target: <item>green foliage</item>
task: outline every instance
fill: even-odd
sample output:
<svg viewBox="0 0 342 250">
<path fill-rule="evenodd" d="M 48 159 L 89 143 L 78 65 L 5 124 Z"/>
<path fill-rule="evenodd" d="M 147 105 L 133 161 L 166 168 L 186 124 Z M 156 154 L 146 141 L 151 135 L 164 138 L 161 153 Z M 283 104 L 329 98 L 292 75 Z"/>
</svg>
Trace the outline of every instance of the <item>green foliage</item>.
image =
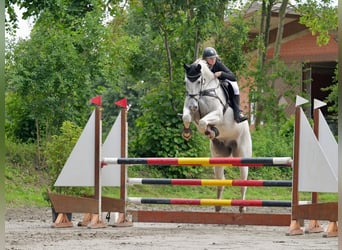
<svg viewBox="0 0 342 250">
<path fill-rule="evenodd" d="M 144 53 L 139 46 L 141 38 L 131 33 L 125 28 L 127 21 L 125 16 L 121 16 L 119 20 L 115 19 L 110 23 L 108 28 L 111 30 L 111 35 L 107 38 L 106 43 L 107 48 L 111 48 L 107 51 L 108 57 L 103 58 L 100 63 L 101 68 L 100 69 L 105 78 L 105 88 L 102 93 L 103 101 L 103 111 L 102 115 L 103 121 L 103 128 L 104 134 L 109 131 L 116 118 L 117 112 L 113 112 L 114 106 L 114 102 L 119 100 L 125 97 L 132 106 L 129 113 L 128 120 L 129 125 L 132 126 L 136 117 L 140 115 L 140 110 L 136 102 L 139 91 L 136 89 L 137 81 L 131 71 L 131 70 L 135 55 L 140 55 Z M 143 64 L 139 65 L 140 68 L 145 62 L 138 62 Z"/>
<path fill-rule="evenodd" d="M 23 143 L 12 141 L 14 140 L 7 139 L 6 142 L 6 162 L 11 165 L 17 167 L 23 171 L 26 167 L 28 169 L 32 168 L 36 168 L 35 167 L 37 163 L 36 146 L 35 144 Z"/>
<path fill-rule="evenodd" d="M 255 114 L 264 125 L 252 132 L 254 156 L 292 156 L 293 119 L 285 121 L 284 107 L 279 105 L 278 82 L 280 78 L 287 84 L 279 87 L 287 90 L 285 97 L 294 96 L 293 92 L 298 86 L 300 74 L 279 61 L 272 61 L 265 65 L 260 65 L 248 72 L 248 62 L 256 62 L 246 57 L 245 49 L 251 46 L 256 50 L 256 42 L 247 40 L 248 24 L 228 8 L 231 1 L 224 0 L 216 1 L 206 0 L 184 1 L 126 1 L 118 1 L 80 0 L 41 1 L 29 0 L 7 0 L 6 9 L 12 24 L 16 20 L 13 4 L 26 8 L 24 18 L 33 16 L 36 20 L 30 39 L 11 44 L 6 51 L 6 134 L 11 140 L 29 142 L 36 140 L 36 144 L 20 143 L 8 143 L 9 152 L 6 157 L 10 166 L 6 171 L 6 190 L 17 190 L 21 193 L 30 194 L 38 189 L 24 186 L 29 183 L 45 182 L 51 188 L 77 139 L 90 110 L 88 99 L 99 94 L 103 96 L 104 109 L 103 116 L 103 130 L 107 131 L 113 123 L 117 113 L 113 111 L 113 102 L 126 96 L 132 106 L 128 114 L 129 130 L 129 151 L 131 157 L 190 157 L 209 156 L 209 141 L 192 126 L 193 136 L 189 142 L 181 138 L 182 121 L 178 114 L 182 110 L 184 95 L 184 75 L 182 64 L 191 62 L 195 59 L 205 42 L 213 43 L 221 55 L 224 62 L 234 71 L 255 81 L 250 87 L 251 91 L 250 102 L 257 105 Z M 307 1 L 298 5 L 303 17 L 301 21 L 322 37 L 318 44 L 327 43 L 327 31 L 336 28 L 336 9 L 325 7 L 327 2 Z M 158 166 L 148 169 L 137 166 L 131 175 L 142 174 L 148 176 L 149 172 L 154 176 L 191 178 L 207 174 L 212 177 L 211 170 L 199 168 Z M 250 177 L 257 179 L 281 179 L 290 175 L 288 169 L 252 168 Z M 49 179 L 37 180 L 33 171 L 41 171 L 39 153 L 46 142 L 44 154 L 48 168 Z M 104 7 L 109 7 L 112 19 L 108 25 L 104 25 Z M 65 189 L 58 191 L 76 194 L 87 193 L 87 189 Z M 337 88 L 333 87 L 328 102 L 335 102 L 337 111 Z M 230 28 L 223 27 L 226 15 L 230 21 Z M 225 169 L 229 175 L 238 176 L 238 171 Z M 5 196 L 15 199 L 19 194 Z M 327 22 L 318 22 L 323 19 Z"/>
<path fill-rule="evenodd" d="M 309 0 L 307 1 L 299 1 L 297 4 L 297 10 L 301 15 L 300 19 L 300 23 L 306 25 L 311 31 L 313 35 L 317 35 L 317 44 L 321 46 L 328 44 L 331 38 L 329 32 L 332 30 L 337 30 L 337 21 L 338 17 L 337 12 L 337 7 L 332 5 L 330 0 L 322 1 Z"/>
<path fill-rule="evenodd" d="M 126 29 L 129 34 L 140 37 L 140 53 L 131 54 L 131 68 L 130 73 L 136 80 L 136 84 L 130 88 L 140 95 L 133 101 L 138 102 L 139 110 L 132 114 L 135 118 L 130 130 L 130 139 L 129 152 L 138 157 L 164 157 L 201 156 L 208 155 L 209 148 L 208 140 L 197 133 L 193 126 L 193 138 L 187 142 L 181 137 L 182 121 L 178 114 L 183 109 L 184 93 L 183 81 L 184 75 L 182 64 L 192 62 L 197 55 L 199 42 L 203 41 L 217 31 L 218 24 L 223 25 L 224 1 L 211 2 L 207 5 L 202 1 L 187 2 L 153 1 L 142 1 L 142 5 L 134 9 L 128 17 Z M 156 171 L 162 173 L 163 176 L 174 177 L 197 176 L 201 170 L 188 168 L 156 167 Z"/>
<path fill-rule="evenodd" d="M 265 125 L 252 132 L 253 148 L 253 155 L 260 157 L 271 157 L 292 156 L 292 137 L 282 137 L 280 133 L 283 130 L 277 125 Z"/>
<path fill-rule="evenodd" d="M 146 16 L 150 21 L 152 32 L 159 32 L 159 34 L 164 40 L 165 50 L 166 48 L 167 39 L 177 39 L 178 41 L 182 41 L 183 46 L 185 46 L 187 52 L 193 52 L 192 59 L 193 61 L 198 55 L 199 45 L 218 32 L 218 27 L 223 25 L 225 7 L 228 2 L 227 0 L 213 1 L 208 0 L 192 1 L 171 1 L 150 0 L 146 1 L 142 1 L 143 9 L 142 9 Z"/>
<path fill-rule="evenodd" d="M 253 156 L 258 157 L 293 157 L 293 146 L 294 124 L 294 117 L 292 117 L 286 121 L 275 123 L 268 123 L 252 132 L 253 152 Z M 250 168 L 250 178 L 260 179 L 260 177 L 267 179 L 292 179 L 292 169 L 285 167 L 281 168 L 277 167 L 263 167 L 261 168 Z"/>
<path fill-rule="evenodd" d="M 4 185 L 6 206 L 37 205 L 48 205 L 43 200 L 41 195 L 42 193 L 42 187 L 47 184 L 47 176 L 45 172 L 37 168 L 36 144 L 15 142 L 6 138 L 5 172 L 5 181 Z"/>
<path fill-rule="evenodd" d="M 36 135 L 35 130 L 35 124 L 34 120 L 29 116 L 29 112 L 26 107 L 27 106 L 23 105 L 21 98 L 20 100 L 15 93 L 8 92 L 6 93 L 5 102 L 6 109 L 5 112 L 6 117 L 5 124 L 5 132 L 7 137 L 15 140 L 24 141 L 33 141 L 29 139 L 35 138 Z"/>
<path fill-rule="evenodd" d="M 56 191 L 59 193 L 75 194 L 76 195 L 87 194 L 90 190 L 87 188 L 57 187 L 53 186 L 64 165 L 68 158 L 80 135 L 81 135 L 82 129 L 73 123 L 69 121 L 65 121 L 60 129 L 60 135 L 56 135 L 52 136 L 51 141 L 46 144 L 45 154 L 46 158 L 46 162 L 48 167 L 49 179 L 49 187 L 51 191 Z"/>
<path fill-rule="evenodd" d="M 129 145 L 129 151 L 131 156 L 138 157 L 187 157 L 203 156 L 208 149 L 207 141 L 204 141 L 196 132 L 191 140 L 187 142 L 181 137 L 182 127 L 182 122 L 181 118 L 173 108 L 174 102 L 178 99 L 174 96 L 169 94 L 168 88 L 165 83 L 161 83 L 155 89 L 142 98 L 142 106 L 144 111 L 144 115 L 136 119 L 134 131 L 130 130 L 134 135 Z M 157 170 L 163 171 L 164 176 L 173 177 L 181 177 L 195 175 L 197 174 L 198 168 L 188 170 L 184 168 L 161 167 Z M 177 107 L 183 107 L 178 104 Z M 165 100 L 162 102 L 159 100 Z"/>
<path fill-rule="evenodd" d="M 68 14 L 74 16 L 78 16 L 76 15 L 82 16 L 93 9 L 94 1 L 90 0 L 70 0 L 48 1 L 24 0 L 6 0 L 6 11 L 9 15 L 9 20 L 7 21 L 16 22 L 17 18 L 13 4 L 17 5 L 21 9 L 23 9 L 23 19 L 27 19 L 29 17 L 38 17 L 41 12 L 46 11 L 58 12 L 59 9 L 64 8 Z"/>
<path fill-rule="evenodd" d="M 329 95 L 328 96 L 325 101 L 328 103 L 329 103 L 328 110 L 328 111 L 332 113 L 333 114 L 329 117 L 335 120 L 339 119 L 338 118 L 338 97 L 339 99 L 338 92 L 338 63 L 335 69 L 335 73 L 334 80 L 333 79 L 334 84 L 326 88 L 323 88 L 323 91 L 330 91 Z"/>
<path fill-rule="evenodd" d="M 276 59 L 270 61 L 264 65 L 263 69 L 258 68 L 249 70 L 247 73 L 249 78 L 254 80 L 249 84 L 250 89 L 249 98 L 250 102 L 256 104 L 255 110 L 254 112 L 258 119 L 255 125 L 259 127 L 260 121 L 267 123 L 277 123 L 286 117 L 284 105 L 280 105 L 279 100 L 285 97 L 289 98 L 295 96 L 301 74 L 298 68 L 291 68 L 281 61 Z M 278 85 L 279 78 L 283 80 L 283 85 Z M 284 89 L 280 97 L 278 89 Z"/>
<path fill-rule="evenodd" d="M 250 50 L 252 46 L 252 43 L 250 43 L 248 35 L 249 29 L 249 25 L 243 18 L 240 12 L 236 11 L 230 13 L 229 22 L 229 28 L 222 26 L 220 31 L 217 36 L 216 43 L 216 48 L 219 53 L 220 57 L 229 67 L 233 72 L 238 72 L 236 71 L 242 70 L 247 67 L 247 56 L 246 49 Z"/>
<path fill-rule="evenodd" d="M 41 12 L 31 33 L 31 38 L 27 40 L 21 40 L 9 54 L 6 58 L 12 58 L 8 62 L 6 67 L 7 97 L 11 97 L 5 101 L 8 105 L 7 118 L 11 125 L 11 134 L 22 141 L 37 140 L 38 144 L 42 138 L 46 138 L 57 133 L 64 120 L 72 120 L 78 124 L 82 124 L 90 108 L 86 104 L 95 92 L 102 90 L 101 81 L 103 77 L 100 63 L 107 54 L 108 48 L 103 43 L 107 31 L 102 23 L 103 14 L 100 1 L 92 1 L 92 5 L 88 5 L 83 1 L 79 3 L 67 1 L 59 1 L 54 5 L 44 6 L 44 12 L 37 6 Z"/>
<path fill-rule="evenodd" d="M 31 206 L 48 206 L 47 202 L 44 200 L 42 195 L 45 189 L 42 183 L 45 181 L 46 175 L 44 172 L 34 169 L 19 169 L 18 166 L 7 165 L 5 171 L 5 181 L 4 185 L 5 195 L 5 201 L 6 207 Z"/>
</svg>

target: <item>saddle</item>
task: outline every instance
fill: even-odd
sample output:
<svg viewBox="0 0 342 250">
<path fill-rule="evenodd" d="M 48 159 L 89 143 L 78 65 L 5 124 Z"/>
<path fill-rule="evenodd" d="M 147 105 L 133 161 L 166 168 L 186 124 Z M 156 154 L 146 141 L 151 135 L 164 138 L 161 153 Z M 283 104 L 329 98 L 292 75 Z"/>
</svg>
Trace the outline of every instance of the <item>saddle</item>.
<svg viewBox="0 0 342 250">
<path fill-rule="evenodd" d="M 229 106 L 233 108 L 233 104 L 231 100 L 231 99 L 234 95 L 234 91 L 232 86 L 231 85 L 228 81 L 222 80 L 224 81 L 220 81 L 220 85 L 223 91 L 225 96 L 226 102 Z"/>
</svg>

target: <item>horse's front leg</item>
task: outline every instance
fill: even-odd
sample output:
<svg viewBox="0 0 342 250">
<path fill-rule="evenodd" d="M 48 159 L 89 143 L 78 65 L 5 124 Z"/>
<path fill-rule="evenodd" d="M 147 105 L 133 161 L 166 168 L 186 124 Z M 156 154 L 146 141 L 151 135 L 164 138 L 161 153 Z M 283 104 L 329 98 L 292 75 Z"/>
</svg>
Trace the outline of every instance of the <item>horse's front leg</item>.
<svg viewBox="0 0 342 250">
<path fill-rule="evenodd" d="M 209 113 L 201 119 L 199 121 L 198 126 L 198 130 L 203 133 L 210 139 L 216 138 L 219 134 L 219 132 L 217 128 L 215 127 L 218 123 L 222 122 L 223 118 L 222 111 L 220 110 L 216 110 L 214 111 Z"/>
<path fill-rule="evenodd" d="M 184 128 L 183 126 L 182 136 L 185 140 L 189 140 L 190 139 L 192 135 L 191 132 L 190 125 L 192 121 L 192 116 L 190 111 L 191 110 L 185 107 L 184 106 L 182 119 Z"/>
</svg>

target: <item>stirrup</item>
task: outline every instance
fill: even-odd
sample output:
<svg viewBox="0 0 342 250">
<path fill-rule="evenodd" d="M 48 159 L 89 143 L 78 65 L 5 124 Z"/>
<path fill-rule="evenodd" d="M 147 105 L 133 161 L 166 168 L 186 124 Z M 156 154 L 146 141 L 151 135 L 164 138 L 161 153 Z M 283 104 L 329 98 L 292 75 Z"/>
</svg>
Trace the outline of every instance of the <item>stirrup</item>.
<svg viewBox="0 0 342 250">
<path fill-rule="evenodd" d="M 241 111 L 236 119 L 235 119 L 237 123 L 240 123 L 247 120 L 249 119 L 245 116 L 244 115 Z"/>
</svg>

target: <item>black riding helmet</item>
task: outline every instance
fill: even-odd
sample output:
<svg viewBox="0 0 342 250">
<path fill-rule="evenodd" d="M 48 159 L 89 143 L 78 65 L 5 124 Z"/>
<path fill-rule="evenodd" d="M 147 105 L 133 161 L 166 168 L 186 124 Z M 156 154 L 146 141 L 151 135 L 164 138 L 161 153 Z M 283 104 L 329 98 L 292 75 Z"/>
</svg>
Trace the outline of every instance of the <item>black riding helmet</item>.
<svg viewBox="0 0 342 250">
<path fill-rule="evenodd" d="M 215 49 L 211 47 L 206 47 L 203 51 L 202 57 L 203 59 L 208 58 L 212 58 L 217 57 L 217 53 Z"/>
</svg>

